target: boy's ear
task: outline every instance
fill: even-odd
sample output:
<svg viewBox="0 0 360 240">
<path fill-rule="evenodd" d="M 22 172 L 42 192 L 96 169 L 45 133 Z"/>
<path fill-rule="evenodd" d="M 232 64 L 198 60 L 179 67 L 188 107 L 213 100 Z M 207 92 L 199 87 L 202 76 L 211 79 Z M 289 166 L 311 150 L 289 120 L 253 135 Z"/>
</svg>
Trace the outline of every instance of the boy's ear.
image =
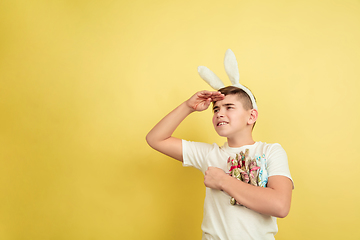
<svg viewBox="0 0 360 240">
<path fill-rule="evenodd" d="M 258 117 L 258 111 L 256 109 L 252 109 L 250 113 L 250 117 L 248 121 L 248 124 L 254 124 L 256 121 Z"/>
</svg>

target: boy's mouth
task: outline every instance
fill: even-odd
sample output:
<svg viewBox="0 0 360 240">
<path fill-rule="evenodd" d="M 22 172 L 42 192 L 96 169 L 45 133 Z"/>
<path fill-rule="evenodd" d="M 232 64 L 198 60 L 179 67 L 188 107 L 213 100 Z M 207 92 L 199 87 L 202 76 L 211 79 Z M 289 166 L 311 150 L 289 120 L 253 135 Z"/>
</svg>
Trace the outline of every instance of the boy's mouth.
<svg viewBox="0 0 360 240">
<path fill-rule="evenodd" d="M 227 125 L 229 123 L 227 122 L 220 122 L 216 125 L 218 126 Z"/>
</svg>

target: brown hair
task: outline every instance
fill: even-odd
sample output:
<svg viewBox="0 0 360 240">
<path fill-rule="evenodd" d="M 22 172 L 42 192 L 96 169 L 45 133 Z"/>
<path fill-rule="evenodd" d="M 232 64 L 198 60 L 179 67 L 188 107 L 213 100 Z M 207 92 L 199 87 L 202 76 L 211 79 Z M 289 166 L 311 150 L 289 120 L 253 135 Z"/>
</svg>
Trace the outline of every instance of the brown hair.
<svg viewBox="0 0 360 240">
<path fill-rule="evenodd" d="M 226 96 L 227 95 L 236 95 L 240 98 L 239 99 L 243 105 L 244 109 L 247 110 L 253 109 L 253 105 L 249 96 L 245 91 L 237 87 L 233 86 L 228 86 L 217 90 Z M 255 95 L 254 97 L 255 101 L 256 101 Z M 217 102 L 213 102 L 214 105 Z"/>
</svg>

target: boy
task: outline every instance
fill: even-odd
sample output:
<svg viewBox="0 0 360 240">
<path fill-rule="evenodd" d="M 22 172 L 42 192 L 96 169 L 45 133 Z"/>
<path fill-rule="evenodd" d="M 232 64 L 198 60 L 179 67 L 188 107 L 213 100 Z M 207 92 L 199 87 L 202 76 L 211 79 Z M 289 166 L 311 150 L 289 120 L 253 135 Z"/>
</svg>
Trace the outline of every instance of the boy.
<svg viewBox="0 0 360 240">
<path fill-rule="evenodd" d="M 202 91 L 198 92 L 167 115 L 149 132 L 146 138 L 149 145 L 156 150 L 183 162 L 183 166 L 192 166 L 204 172 L 204 183 L 206 187 L 206 195 L 204 203 L 204 216 L 202 226 L 203 235 L 202 239 L 273 239 L 277 231 L 276 217 L 284 218 L 289 213 L 293 185 L 288 166 L 286 153 L 279 144 L 268 144 L 254 141 L 252 135 L 252 129 L 258 117 L 258 113 L 248 94 L 244 90 L 234 86 L 228 86 L 216 91 Z M 216 144 L 196 143 L 179 139 L 172 136 L 178 125 L 190 114 L 196 111 L 205 111 L 213 102 L 213 124 L 216 131 L 219 135 L 227 138 L 227 142 L 221 148 Z M 240 152 L 249 149 L 249 157 L 254 158 L 259 156 L 266 158 L 267 164 L 268 178 L 267 187 L 254 186 L 243 182 L 228 175 L 229 170 L 227 163 L 228 157 L 233 157 Z M 230 205 L 230 196 L 236 199 L 241 205 Z"/>
</svg>

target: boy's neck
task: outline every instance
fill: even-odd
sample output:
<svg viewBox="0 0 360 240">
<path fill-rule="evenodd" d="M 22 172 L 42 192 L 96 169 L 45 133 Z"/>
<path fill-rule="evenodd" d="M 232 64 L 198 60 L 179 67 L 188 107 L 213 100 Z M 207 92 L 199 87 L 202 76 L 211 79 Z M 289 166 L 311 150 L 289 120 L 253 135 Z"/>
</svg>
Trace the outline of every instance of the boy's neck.
<svg viewBox="0 0 360 240">
<path fill-rule="evenodd" d="M 240 138 L 227 138 L 228 146 L 234 148 L 242 147 L 243 146 L 247 145 L 251 145 L 255 143 L 255 142 L 250 134 L 250 136 L 245 138 L 244 137 Z"/>
</svg>

